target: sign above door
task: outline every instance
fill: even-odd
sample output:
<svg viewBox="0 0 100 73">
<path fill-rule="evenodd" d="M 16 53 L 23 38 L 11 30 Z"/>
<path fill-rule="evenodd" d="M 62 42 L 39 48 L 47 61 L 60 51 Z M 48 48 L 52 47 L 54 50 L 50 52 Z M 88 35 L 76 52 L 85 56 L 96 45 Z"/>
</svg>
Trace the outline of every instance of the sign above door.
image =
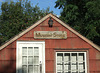
<svg viewBox="0 0 100 73">
<path fill-rule="evenodd" d="M 34 31 L 34 38 L 37 39 L 67 39 L 67 32 L 65 31 Z"/>
</svg>

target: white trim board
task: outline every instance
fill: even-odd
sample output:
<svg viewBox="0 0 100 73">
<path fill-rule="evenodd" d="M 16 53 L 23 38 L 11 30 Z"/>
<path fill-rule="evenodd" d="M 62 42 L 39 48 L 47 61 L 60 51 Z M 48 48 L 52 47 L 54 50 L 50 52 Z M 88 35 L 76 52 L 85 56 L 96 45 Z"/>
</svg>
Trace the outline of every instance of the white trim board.
<svg viewBox="0 0 100 73">
<path fill-rule="evenodd" d="M 52 14 L 51 13 L 47 15 L 43 18 L 28 28 L 19 34 L 17 35 L 9 41 L 5 43 L 5 44 L 0 47 L 0 51 L 1 50 L 11 43 L 16 40 L 29 31 L 38 25 L 49 17 L 51 17 L 57 21 L 62 25 L 75 34 L 80 38 L 87 42 L 88 43 L 93 47 L 99 51 L 100 51 L 100 47 L 95 44 L 91 41 L 89 40 L 85 37 L 80 34 L 70 27 L 63 22 L 58 18 Z"/>
</svg>

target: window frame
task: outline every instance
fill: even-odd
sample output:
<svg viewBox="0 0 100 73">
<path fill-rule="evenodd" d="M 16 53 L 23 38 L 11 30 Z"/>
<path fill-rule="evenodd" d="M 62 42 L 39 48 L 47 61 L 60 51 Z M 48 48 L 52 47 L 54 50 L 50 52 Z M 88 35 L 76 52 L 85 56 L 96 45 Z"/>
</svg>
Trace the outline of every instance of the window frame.
<svg viewBox="0 0 100 73">
<path fill-rule="evenodd" d="M 70 57 L 71 59 L 71 54 L 74 53 L 78 53 L 76 54 L 83 53 L 84 53 L 84 55 L 85 61 L 84 59 L 85 65 L 85 73 L 88 73 L 88 69 L 87 65 L 88 67 L 87 63 L 88 65 L 87 60 L 87 51 L 80 51 L 82 50 L 78 51 L 77 50 L 73 51 L 67 51 L 63 50 L 59 51 L 61 50 L 57 51 L 56 49 L 55 53 L 56 57 L 55 55 L 55 64 L 56 62 L 55 70 L 56 68 L 55 73 L 57 73 L 57 53 L 63 53 L 63 57 L 64 57 L 64 53 L 70 53 Z M 79 66 L 79 60 L 78 62 L 78 68 Z M 80 55 L 77 55 L 77 59 L 78 57 Z M 72 64 L 71 60 L 70 61 Z M 71 72 L 72 73 L 72 69 Z M 79 69 L 78 72 L 79 73 Z M 71 66 L 71 65 L 70 64 L 70 66 Z M 63 65 L 63 67 L 64 67 L 64 66 Z"/>
</svg>

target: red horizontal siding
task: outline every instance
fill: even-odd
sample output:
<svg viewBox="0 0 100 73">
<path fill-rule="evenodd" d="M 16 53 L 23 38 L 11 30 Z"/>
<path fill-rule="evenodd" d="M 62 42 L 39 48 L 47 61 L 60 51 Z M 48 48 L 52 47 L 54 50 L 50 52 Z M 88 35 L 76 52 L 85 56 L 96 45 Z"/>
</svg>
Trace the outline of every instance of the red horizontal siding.
<svg viewBox="0 0 100 73">
<path fill-rule="evenodd" d="M 9 45 L 5 48 L 0 51 L 0 73 L 15 73 L 16 71 L 16 41 L 21 41 L 19 40 L 26 41 L 45 41 L 45 57 L 46 69 L 46 73 L 54 73 L 55 71 L 55 49 L 70 49 L 68 50 L 72 49 L 82 49 L 82 50 L 87 48 L 89 49 L 88 53 L 89 51 L 89 54 L 87 54 L 89 58 L 89 59 L 88 63 L 89 62 L 88 66 L 89 64 L 89 69 L 88 69 L 90 73 L 100 73 L 100 52 L 96 50 L 96 49 L 91 46 L 86 42 L 74 34 L 63 26 L 53 19 L 54 21 L 53 27 L 52 28 L 48 27 L 48 21 L 49 19 L 46 20 L 42 22 L 42 23 L 27 33 L 22 36 L 18 39 Z M 67 39 L 34 39 L 34 31 L 67 31 Z M 76 51 L 78 50 L 74 50 Z"/>
</svg>

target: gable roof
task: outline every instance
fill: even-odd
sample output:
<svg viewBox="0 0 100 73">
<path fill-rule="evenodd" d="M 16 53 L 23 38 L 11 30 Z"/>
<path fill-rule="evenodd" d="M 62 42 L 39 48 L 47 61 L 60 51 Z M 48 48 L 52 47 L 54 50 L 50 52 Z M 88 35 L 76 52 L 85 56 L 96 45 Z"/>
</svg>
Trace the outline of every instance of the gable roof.
<svg viewBox="0 0 100 73">
<path fill-rule="evenodd" d="M 68 29 L 75 34 L 88 43 L 96 49 L 100 51 L 100 47 L 93 43 L 92 41 L 88 40 L 88 39 L 77 32 L 69 26 L 67 25 L 63 22 L 57 17 L 54 15 L 50 13 L 50 14 L 47 15 L 37 22 L 25 30 L 19 34 L 17 35 L 13 38 L 0 47 L 0 51 L 1 50 L 14 41 L 19 38 L 26 33 L 38 25 L 49 17 L 51 17 L 57 21 L 62 25 Z"/>
</svg>

